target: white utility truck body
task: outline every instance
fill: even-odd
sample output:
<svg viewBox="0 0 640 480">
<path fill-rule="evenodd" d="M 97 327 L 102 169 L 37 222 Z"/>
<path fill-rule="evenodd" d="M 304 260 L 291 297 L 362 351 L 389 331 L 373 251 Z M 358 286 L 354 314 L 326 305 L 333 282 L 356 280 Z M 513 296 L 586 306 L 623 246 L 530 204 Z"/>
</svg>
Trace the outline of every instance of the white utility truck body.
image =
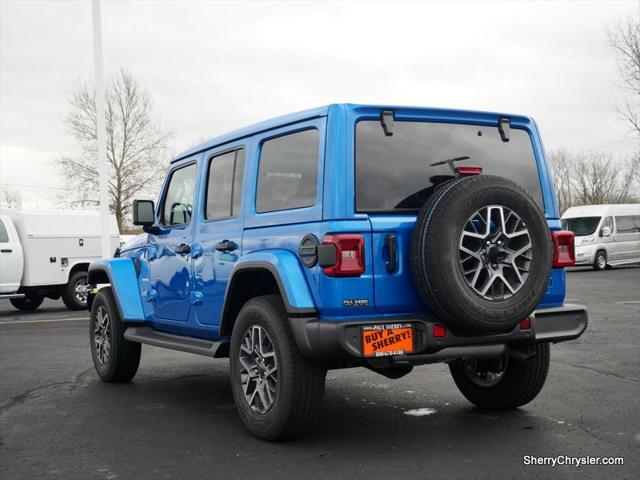
<svg viewBox="0 0 640 480">
<path fill-rule="evenodd" d="M 81 300 L 82 295 L 77 295 L 86 283 L 86 272 L 91 261 L 101 258 L 100 223 L 99 212 L 88 211 L 26 212 L 3 210 L 0 213 L 0 298 L 10 298 L 16 308 L 25 303 L 24 298 L 31 298 L 30 308 L 21 308 L 27 310 L 36 309 L 44 297 L 57 298 L 61 296 L 69 308 L 80 308 Z M 112 216 L 110 237 L 113 253 L 120 242 L 115 220 Z"/>
</svg>

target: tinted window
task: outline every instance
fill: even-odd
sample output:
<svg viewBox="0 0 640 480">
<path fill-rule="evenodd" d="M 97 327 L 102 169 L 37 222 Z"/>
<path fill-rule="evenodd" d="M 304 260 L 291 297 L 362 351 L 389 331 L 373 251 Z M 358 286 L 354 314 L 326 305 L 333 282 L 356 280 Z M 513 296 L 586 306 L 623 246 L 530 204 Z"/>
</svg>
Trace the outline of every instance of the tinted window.
<svg viewBox="0 0 640 480">
<path fill-rule="evenodd" d="M 590 235 L 594 233 L 600 221 L 601 217 L 582 217 L 578 218 L 568 218 L 561 221 L 563 230 L 568 230 L 573 232 L 575 236 L 583 236 Z"/>
<path fill-rule="evenodd" d="M 615 216 L 616 226 L 616 231 L 618 234 L 633 233 L 640 232 L 640 216 Z"/>
<path fill-rule="evenodd" d="M 385 136 L 380 121 L 359 121 L 356 126 L 356 209 L 360 211 L 419 209 L 433 192 L 435 186 L 454 177 L 448 164 L 434 166 L 430 164 L 457 157 L 470 156 L 468 160 L 456 162 L 455 166 L 471 166 L 482 167 L 484 174 L 499 175 L 510 179 L 522 186 L 542 207 L 542 197 L 537 168 L 529 136 L 526 131 L 512 128 L 509 142 L 502 141 L 497 127 L 423 122 L 395 122 L 392 136 Z"/>
<path fill-rule="evenodd" d="M 256 202 L 256 211 L 265 212 L 300 208 L 314 205 L 316 198 L 317 171 L 319 136 L 318 130 L 307 130 L 266 141 L 263 145 L 260 158 Z"/>
<path fill-rule="evenodd" d="M 218 220 L 233 217 L 239 214 L 241 202 L 242 180 L 244 160 L 244 150 L 241 149 L 210 158 L 209 166 L 208 181 L 207 187 L 205 217 L 208 220 Z"/>
<path fill-rule="evenodd" d="M 184 225 L 190 223 L 193 207 L 193 203 L 197 165 L 192 164 L 174 171 L 171 176 L 164 200 L 162 220 L 163 225 L 168 226 Z"/>
<path fill-rule="evenodd" d="M 0 243 L 6 243 L 9 241 L 8 236 L 8 234 L 4 224 L 2 220 L 0 220 Z"/>
</svg>

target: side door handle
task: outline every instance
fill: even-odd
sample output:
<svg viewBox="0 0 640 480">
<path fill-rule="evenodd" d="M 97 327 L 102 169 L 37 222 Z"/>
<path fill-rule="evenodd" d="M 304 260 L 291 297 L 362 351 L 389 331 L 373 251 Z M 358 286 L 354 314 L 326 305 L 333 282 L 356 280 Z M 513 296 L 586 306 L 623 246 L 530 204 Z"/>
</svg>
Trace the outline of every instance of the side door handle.
<svg viewBox="0 0 640 480">
<path fill-rule="evenodd" d="M 236 250 L 238 246 L 235 242 L 227 240 L 225 240 L 215 244 L 214 248 L 218 251 L 219 251 L 223 252 Z"/>
<path fill-rule="evenodd" d="M 11 253 L 14 251 L 11 249 L 1 249 L 0 252 L 3 253 Z"/>
<path fill-rule="evenodd" d="M 180 245 L 174 249 L 175 253 L 182 255 L 185 255 L 190 253 L 191 251 L 191 249 L 189 245 L 187 244 L 182 244 Z"/>
</svg>

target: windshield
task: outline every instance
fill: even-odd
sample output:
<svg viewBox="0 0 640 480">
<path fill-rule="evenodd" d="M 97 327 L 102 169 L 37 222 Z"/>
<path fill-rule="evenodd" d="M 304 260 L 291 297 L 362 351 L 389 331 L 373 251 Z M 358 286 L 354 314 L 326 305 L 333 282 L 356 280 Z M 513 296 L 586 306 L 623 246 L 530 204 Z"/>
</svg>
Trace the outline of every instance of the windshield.
<svg viewBox="0 0 640 480">
<path fill-rule="evenodd" d="M 422 207 L 437 185 L 454 178 L 452 169 L 445 160 L 456 159 L 454 167 L 467 166 L 482 167 L 483 174 L 498 175 L 511 179 L 525 189 L 542 209 L 542 195 L 537 167 L 529 136 L 526 131 L 512 128 L 509 142 L 503 142 L 497 127 L 441 123 L 395 121 L 392 136 L 386 136 L 379 120 L 359 121 L 356 125 L 356 210 L 360 212 L 391 211 L 414 211 Z"/>
<path fill-rule="evenodd" d="M 581 217 L 577 218 L 568 218 L 561 221 L 563 230 L 568 230 L 573 232 L 575 236 L 584 236 L 593 234 L 596 230 L 600 221 L 601 217 Z"/>
</svg>

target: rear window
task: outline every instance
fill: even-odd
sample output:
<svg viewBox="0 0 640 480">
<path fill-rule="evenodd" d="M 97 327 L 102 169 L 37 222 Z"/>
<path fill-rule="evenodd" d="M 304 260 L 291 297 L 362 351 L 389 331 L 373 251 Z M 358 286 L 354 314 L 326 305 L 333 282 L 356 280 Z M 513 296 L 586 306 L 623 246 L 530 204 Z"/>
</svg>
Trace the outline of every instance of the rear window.
<svg viewBox="0 0 640 480">
<path fill-rule="evenodd" d="M 431 195 L 438 184 L 453 178 L 453 172 L 448 165 L 429 166 L 436 162 L 468 155 L 468 160 L 455 162 L 455 166 L 467 166 L 482 167 L 484 174 L 500 175 L 514 181 L 526 190 L 542 209 L 542 197 L 538 173 L 530 139 L 527 131 L 511 128 L 509 142 L 503 142 L 497 127 L 427 122 L 395 122 L 392 136 L 385 136 L 379 120 L 357 122 L 356 127 L 356 210 L 360 212 L 393 211 L 414 211 L 420 208 Z"/>
</svg>

